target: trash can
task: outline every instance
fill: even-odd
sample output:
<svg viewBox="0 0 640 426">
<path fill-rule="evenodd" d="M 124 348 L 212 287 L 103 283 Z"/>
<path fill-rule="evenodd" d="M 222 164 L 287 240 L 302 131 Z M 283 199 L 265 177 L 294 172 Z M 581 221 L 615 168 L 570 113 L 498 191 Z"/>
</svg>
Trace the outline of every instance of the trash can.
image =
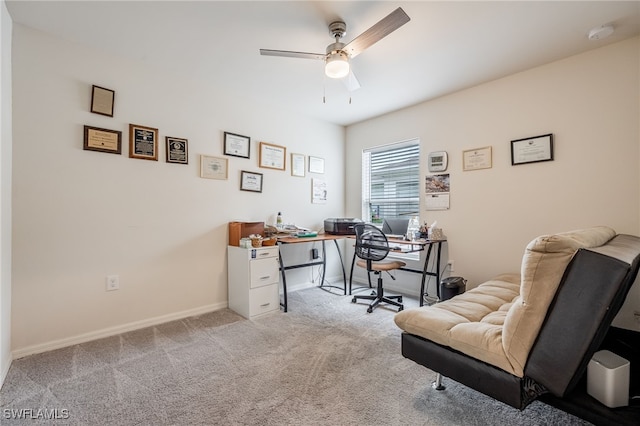
<svg viewBox="0 0 640 426">
<path fill-rule="evenodd" d="M 464 293 L 466 289 L 466 280 L 461 277 L 448 277 L 441 280 L 440 287 L 440 292 L 439 297 L 440 301 L 447 300 L 457 295 Z"/>
</svg>

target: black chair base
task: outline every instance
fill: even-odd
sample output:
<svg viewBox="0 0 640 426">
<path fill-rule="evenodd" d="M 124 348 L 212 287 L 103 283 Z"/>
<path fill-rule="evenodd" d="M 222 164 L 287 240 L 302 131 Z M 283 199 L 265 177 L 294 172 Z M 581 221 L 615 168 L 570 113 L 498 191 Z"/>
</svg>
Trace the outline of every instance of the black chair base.
<svg viewBox="0 0 640 426">
<path fill-rule="evenodd" d="M 378 276 L 378 284 L 377 289 L 374 294 L 368 295 L 354 295 L 352 299 L 352 303 L 356 303 L 358 299 L 370 300 L 372 301 L 369 305 L 367 312 L 372 313 L 375 308 L 381 303 L 385 303 L 399 307 L 398 308 L 398 312 L 402 311 L 404 307 L 402 303 L 402 295 L 385 296 L 382 285 L 382 278 L 379 272 L 375 272 Z"/>
</svg>

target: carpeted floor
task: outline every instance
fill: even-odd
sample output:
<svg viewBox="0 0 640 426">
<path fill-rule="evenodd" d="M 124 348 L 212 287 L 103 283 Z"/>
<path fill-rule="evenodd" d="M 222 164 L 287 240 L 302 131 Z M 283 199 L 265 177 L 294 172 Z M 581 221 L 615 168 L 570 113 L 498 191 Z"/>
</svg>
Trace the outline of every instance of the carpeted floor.
<svg viewBox="0 0 640 426">
<path fill-rule="evenodd" d="M 441 392 L 431 389 L 434 373 L 402 357 L 400 351 L 400 332 L 393 322 L 394 311 L 382 307 L 367 315 L 365 303 L 351 304 L 351 298 L 312 288 L 292 293 L 289 298 L 290 313 L 278 313 L 253 321 L 245 320 L 228 309 L 24 358 L 14 361 L 0 394 L 0 424 L 129 425 L 557 425 L 585 425 L 584 421 L 536 401 L 521 412 L 445 378 L 446 390 Z M 405 298 L 405 307 L 417 306 L 417 300 Z M 59 420 L 45 420 L 47 416 L 57 416 Z"/>
</svg>

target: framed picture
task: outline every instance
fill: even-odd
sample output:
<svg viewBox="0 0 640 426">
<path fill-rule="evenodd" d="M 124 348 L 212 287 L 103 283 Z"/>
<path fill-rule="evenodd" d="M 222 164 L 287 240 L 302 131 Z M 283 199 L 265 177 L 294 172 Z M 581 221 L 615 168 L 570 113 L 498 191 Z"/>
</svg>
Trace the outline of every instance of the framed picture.
<svg viewBox="0 0 640 426">
<path fill-rule="evenodd" d="M 466 171 L 483 169 L 487 169 L 492 167 L 492 146 L 486 146 L 488 147 L 477 148 L 463 151 L 463 170 Z"/>
<path fill-rule="evenodd" d="M 317 157 L 309 156 L 309 172 L 312 173 L 316 173 L 323 174 L 324 172 L 324 159 L 319 157 Z"/>
<path fill-rule="evenodd" d="M 312 204 L 325 204 L 327 200 L 327 185 L 325 179 L 312 178 Z"/>
<path fill-rule="evenodd" d="M 259 162 L 259 166 L 263 168 L 268 168 L 281 170 L 285 170 L 286 152 L 286 148 L 282 146 L 272 144 L 264 142 L 260 142 Z"/>
<path fill-rule="evenodd" d="M 188 140 L 183 138 L 169 137 L 165 137 L 166 145 L 166 162 L 169 163 L 184 164 L 188 164 Z"/>
<path fill-rule="evenodd" d="M 114 113 L 114 103 L 115 91 L 94 85 L 92 87 L 91 112 L 94 113 L 103 115 L 113 117 Z"/>
<path fill-rule="evenodd" d="M 129 124 L 129 131 L 130 142 L 129 151 L 129 157 L 131 158 L 144 159 L 156 161 L 158 160 L 158 129 L 133 124 Z"/>
<path fill-rule="evenodd" d="M 257 192 L 262 192 L 263 178 L 263 173 L 258 173 L 246 171 L 241 171 L 241 184 L 240 189 L 244 191 Z"/>
<path fill-rule="evenodd" d="M 213 156 L 201 155 L 201 171 L 200 176 L 203 178 L 226 180 L 228 177 L 228 169 L 227 164 L 228 160 L 224 158 L 214 157 Z"/>
<path fill-rule="evenodd" d="M 83 149 L 86 150 L 117 154 L 121 154 L 122 136 L 122 132 L 118 131 L 94 127 L 84 125 L 84 142 Z"/>
<path fill-rule="evenodd" d="M 305 155 L 292 153 L 291 156 L 291 176 L 305 177 Z"/>
<path fill-rule="evenodd" d="M 224 154 L 226 155 L 239 157 L 244 158 L 250 158 L 250 137 L 240 135 L 228 132 L 224 132 Z"/>
<path fill-rule="evenodd" d="M 553 134 L 546 134 L 544 135 L 521 139 L 511 141 L 511 164 L 515 165 L 547 161 L 551 161 L 554 159 L 553 154 Z"/>
</svg>

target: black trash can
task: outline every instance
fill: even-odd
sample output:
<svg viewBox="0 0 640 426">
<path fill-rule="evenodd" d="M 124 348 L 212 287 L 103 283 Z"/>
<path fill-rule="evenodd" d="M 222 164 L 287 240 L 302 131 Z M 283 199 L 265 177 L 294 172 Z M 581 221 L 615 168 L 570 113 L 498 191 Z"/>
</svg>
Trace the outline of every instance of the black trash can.
<svg viewBox="0 0 640 426">
<path fill-rule="evenodd" d="M 440 287 L 440 301 L 447 300 L 457 295 L 465 292 L 466 288 L 466 280 L 461 277 L 448 277 L 441 280 Z"/>
</svg>

